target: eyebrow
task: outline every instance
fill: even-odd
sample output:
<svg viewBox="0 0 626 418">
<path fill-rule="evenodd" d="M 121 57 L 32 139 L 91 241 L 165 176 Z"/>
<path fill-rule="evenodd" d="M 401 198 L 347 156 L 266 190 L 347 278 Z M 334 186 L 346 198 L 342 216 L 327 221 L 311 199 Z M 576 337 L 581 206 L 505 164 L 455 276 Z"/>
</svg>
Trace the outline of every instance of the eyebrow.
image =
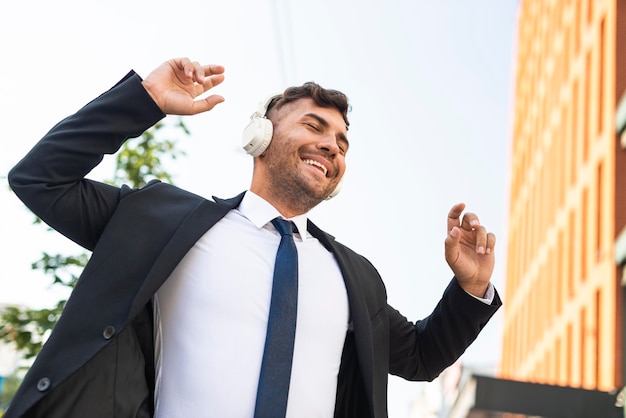
<svg viewBox="0 0 626 418">
<path fill-rule="evenodd" d="M 308 113 L 303 116 L 308 117 L 310 117 L 316 120 L 322 125 L 326 128 L 330 127 L 330 125 L 327 120 L 317 114 L 313 113 Z M 342 141 L 343 142 L 348 146 L 349 146 L 349 142 L 345 134 L 339 132 L 338 136 L 338 140 Z"/>
</svg>

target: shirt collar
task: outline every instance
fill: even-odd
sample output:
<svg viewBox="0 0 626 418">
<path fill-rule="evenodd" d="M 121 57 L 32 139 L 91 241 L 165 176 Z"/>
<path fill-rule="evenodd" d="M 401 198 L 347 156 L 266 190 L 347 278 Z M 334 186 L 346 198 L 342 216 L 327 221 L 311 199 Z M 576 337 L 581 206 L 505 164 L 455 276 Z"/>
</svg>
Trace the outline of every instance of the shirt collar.
<svg viewBox="0 0 626 418">
<path fill-rule="evenodd" d="M 247 190 L 238 208 L 239 212 L 243 214 L 248 219 L 259 229 L 270 223 L 275 218 L 280 217 L 292 221 L 296 226 L 301 239 L 304 241 L 308 237 L 307 227 L 308 218 L 306 213 L 290 218 L 284 218 L 277 209 L 264 199 L 253 192 Z"/>
</svg>

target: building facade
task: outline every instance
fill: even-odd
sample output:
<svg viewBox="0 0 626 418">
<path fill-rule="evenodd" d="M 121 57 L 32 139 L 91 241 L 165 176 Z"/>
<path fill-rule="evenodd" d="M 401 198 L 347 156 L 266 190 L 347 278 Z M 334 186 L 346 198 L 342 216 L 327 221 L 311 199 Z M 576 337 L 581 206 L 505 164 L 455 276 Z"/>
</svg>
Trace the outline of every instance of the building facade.
<svg viewBox="0 0 626 418">
<path fill-rule="evenodd" d="M 622 271 L 614 264 L 615 239 L 626 224 L 626 151 L 622 150 L 615 131 L 617 105 L 626 87 L 626 0 L 519 0 L 519 11 L 511 158 L 508 250 L 502 357 L 500 377 L 514 380 L 608 391 L 621 388 L 624 382 L 622 370 Z"/>
</svg>

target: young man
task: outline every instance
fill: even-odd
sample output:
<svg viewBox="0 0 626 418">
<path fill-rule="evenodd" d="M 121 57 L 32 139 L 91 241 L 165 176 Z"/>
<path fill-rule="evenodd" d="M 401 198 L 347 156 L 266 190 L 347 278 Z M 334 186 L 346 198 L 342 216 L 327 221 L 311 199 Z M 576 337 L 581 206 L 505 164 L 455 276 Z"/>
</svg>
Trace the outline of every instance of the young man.
<svg viewBox="0 0 626 418">
<path fill-rule="evenodd" d="M 83 178 L 106 154 L 115 153 L 127 138 L 139 135 L 167 114 L 190 115 L 210 110 L 224 99 L 216 94 L 201 100 L 194 99 L 224 81 L 223 66 L 198 64 L 185 58 L 166 61 L 143 80 L 132 72 L 110 90 L 55 126 L 8 175 L 13 190 L 43 221 L 93 253 L 53 333 L 30 370 L 5 417 L 263 417 L 387 417 L 387 381 L 389 372 L 412 380 L 431 380 L 460 356 L 499 307 L 501 302 L 489 281 L 493 270 L 495 237 L 482 226 L 474 213 L 464 213 L 464 204 L 457 204 L 449 211 L 445 256 L 455 276 L 430 316 L 413 324 L 387 304 L 384 284 L 372 264 L 311 223 L 306 213 L 337 190 L 345 170 L 345 155 L 348 149 L 348 100 L 342 93 L 310 83 L 288 89 L 258 112 L 246 130 L 246 142 L 255 158 L 250 190 L 232 199 L 212 201 L 158 181 L 141 189 L 117 188 Z M 291 297 L 274 295 L 287 276 L 296 275 L 289 306 L 291 325 L 275 325 L 276 298 L 284 302 Z M 283 229 L 274 218 L 288 219 L 296 226 Z M 284 240 L 290 248 L 290 260 L 280 255 Z M 275 337 L 282 354 L 271 358 Z"/>
</svg>

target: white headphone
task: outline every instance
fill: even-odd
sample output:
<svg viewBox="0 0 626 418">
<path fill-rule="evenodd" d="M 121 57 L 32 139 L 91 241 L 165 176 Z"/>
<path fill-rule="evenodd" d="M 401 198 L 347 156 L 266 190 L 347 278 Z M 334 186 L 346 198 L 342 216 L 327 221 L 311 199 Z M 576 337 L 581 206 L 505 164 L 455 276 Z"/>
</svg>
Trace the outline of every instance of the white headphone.
<svg viewBox="0 0 626 418">
<path fill-rule="evenodd" d="M 245 151 L 254 157 L 260 156 L 268 147 L 272 138 L 273 130 L 273 124 L 266 116 L 267 109 L 272 100 L 280 96 L 273 95 L 269 97 L 264 101 L 259 103 L 257 110 L 250 116 L 250 121 L 243 131 L 242 140 L 242 146 Z"/>
<path fill-rule="evenodd" d="M 257 110 L 250 116 L 250 121 L 244 129 L 242 136 L 242 147 L 246 152 L 254 157 L 260 156 L 267 148 L 271 141 L 273 133 L 273 124 L 266 116 L 267 108 L 273 100 L 282 95 L 272 95 L 265 100 L 259 103 Z M 328 200 L 334 197 L 341 191 L 343 182 L 343 177 L 334 190 L 325 200 Z"/>
</svg>

